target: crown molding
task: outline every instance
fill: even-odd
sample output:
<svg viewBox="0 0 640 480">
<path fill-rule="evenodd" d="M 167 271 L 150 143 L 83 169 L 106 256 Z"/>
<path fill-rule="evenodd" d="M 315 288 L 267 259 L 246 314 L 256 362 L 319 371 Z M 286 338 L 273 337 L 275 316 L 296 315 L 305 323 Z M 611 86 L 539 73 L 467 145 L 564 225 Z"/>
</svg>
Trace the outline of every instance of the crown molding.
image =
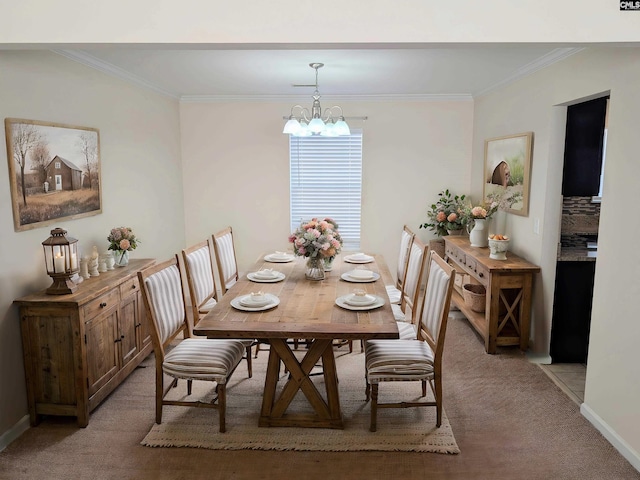
<svg viewBox="0 0 640 480">
<path fill-rule="evenodd" d="M 487 94 L 503 87 L 520 79 L 532 74 L 537 71 L 547 67 L 581 51 L 584 50 L 584 46 L 579 48 L 558 48 L 528 64 L 520 68 L 513 74 L 497 83 L 474 94 L 473 97 L 476 98 Z"/>
<path fill-rule="evenodd" d="M 215 103 L 238 102 L 286 102 L 303 101 L 310 97 L 301 95 L 181 95 L 166 90 L 121 68 L 104 61 L 84 52 L 75 50 L 53 49 L 52 52 L 110 75 L 171 98 L 178 99 L 182 103 Z M 462 93 L 458 94 L 390 94 L 368 95 L 331 95 L 327 97 L 341 102 L 396 102 L 409 101 L 440 102 L 458 102 L 471 101 L 475 98 L 485 95 L 560 61 L 583 50 L 583 48 L 558 48 L 519 69 L 512 75 L 491 86 L 473 94 Z"/>
<path fill-rule="evenodd" d="M 468 94 L 382 94 L 380 95 L 329 95 L 323 96 L 323 103 L 332 103 L 332 101 L 349 102 L 349 101 L 358 102 L 389 102 L 412 101 L 427 101 L 431 102 L 450 101 L 473 101 L 472 95 Z M 180 97 L 180 103 L 215 103 L 238 102 L 254 102 L 258 101 L 269 102 L 303 102 L 308 101 L 312 96 L 292 95 L 184 95 Z"/>
<path fill-rule="evenodd" d="M 168 97 L 178 99 L 179 95 L 165 90 L 152 83 L 137 76 L 127 71 L 86 53 L 79 51 L 73 50 L 53 49 L 52 52 L 107 74 L 121 79 Z"/>
</svg>

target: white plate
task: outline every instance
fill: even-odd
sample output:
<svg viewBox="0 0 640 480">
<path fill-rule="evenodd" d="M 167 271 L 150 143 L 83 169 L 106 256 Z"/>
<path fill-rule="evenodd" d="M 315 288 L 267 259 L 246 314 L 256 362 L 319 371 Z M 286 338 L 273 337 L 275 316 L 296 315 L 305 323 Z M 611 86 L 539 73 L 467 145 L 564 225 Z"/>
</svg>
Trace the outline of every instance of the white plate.
<svg viewBox="0 0 640 480">
<path fill-rule="evenodd" d="M 369 306 L 375 303 L 377 298 L 375 295 L 366 294 L 364 300 L 357 300 L 355 294 L 345 296 L 344 302 L 352 306 Z"/>
<path fill-rule="evenodd" d="M 359 311 L 363 311 L 372 310 L 384 306 L 385 302 L 384 298 L 376 295 L 372 295 L 377 299 L 373 303 L 369 305 L 357 306 L 348 304 L 345 300 L 353 294 L 349 294 L 337 298 L 335 302 L 338 306 L 348 310 Z"/>
<path fill-rule="evenodd" d="M 356 283 L 369 283 L 374 282 L 380 278 L 380 275 L 374 272 L 372 277 L 365 279 L 353 277 L 348 272 L 341 274 L 341 278 L 346 281 Z"/>
<path fill-rule="evenodd" d="M 256 272 L 252 272 L 247 274 L 247 278 L 251 281 L 258 283 L 274 283 L 279 282 L 285 279 L 286 275 L 281 272 L 275 272 L 278 274 L 272 278 L 268 278 L 256 277 Z"/>
<path fill-rule="evenodd" d="M 239 302 L 242 306 L 249 307 L 261 307 L 266 305 L 272 301 L 265 295 L 262 295 L 262 299 L 258 300 L 251 294 L 243 295 L 243 296 L 239 297 Z"/>
<path fill-rule="evenodd" d="M 276 307 L 280 303 L 280 299 L 275 295 L 269 294 L 264 294 L 270 301 L 266 305 L 253 307 L 254 306 L 247 306 L 243 305 L 240 301 L 244 296 L 240 296 L 233 299 L 230 301 L 231 306 L 239 310 L 246 311 L 262 311 L 270 309 Z"/>
<path fill-rule="evenodd" d="M 348 263 L 359 264 L 364 264 L 369 263 L 374 261 L 374 257 L 370 256 L 362 257 L 355 257 L 355 258 L 351 255 L 344 257 L 344 261 Z"/>
<path fill-rule="evenodd" d="M 282 256 L 277 256 L 274 254 L 269 254 L 264 257 L 265 261 L 273 263 L 287 263 L 292 261 L 296 258 L 295 257 L 294 255 Z"/>
</svg>

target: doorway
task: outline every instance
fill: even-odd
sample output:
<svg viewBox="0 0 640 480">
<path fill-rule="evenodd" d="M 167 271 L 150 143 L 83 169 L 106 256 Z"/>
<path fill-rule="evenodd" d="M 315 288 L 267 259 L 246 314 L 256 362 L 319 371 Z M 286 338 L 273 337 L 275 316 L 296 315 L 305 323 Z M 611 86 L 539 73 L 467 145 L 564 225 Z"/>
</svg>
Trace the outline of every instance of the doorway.
<svg viewBox="0 0 640 480">
<path fill-rule="evenodd" d="M 552 364 L 583 364 L 586 369 L 595 270 L 597 255 L 597 246 L 602 178 L 604 159 L 608 104 L 609 96 L 604 96 L 569 106 L 567 112 L 562 189 L 562 207 L 559 255 L 556 268 L 550 351 Z"/>
</svg>

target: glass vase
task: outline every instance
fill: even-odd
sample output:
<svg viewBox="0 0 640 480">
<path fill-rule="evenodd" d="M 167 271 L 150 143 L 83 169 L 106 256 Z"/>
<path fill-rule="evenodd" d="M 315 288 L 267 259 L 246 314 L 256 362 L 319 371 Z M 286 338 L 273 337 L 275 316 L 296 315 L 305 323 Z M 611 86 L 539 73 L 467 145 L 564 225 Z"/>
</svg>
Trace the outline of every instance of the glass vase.
<svg viewBox="0 0 640 480">
<path fill-rule="evenodd" d="M 323 258 L 311 257 L 307 260 L 307 270 L 305 274 L 307 279 L 316 281 L 320 280 L 324 280 L 325 276 L 324 263 Z"/>
<path fill-rule="evenodd" d="M 129 261 L 129 251 L 125 250 L 116 250 L 115 253 L 115 266 L 119 267 L 123 267 L 128 265 Z"/>
<path fill-rule="evenodd" d="M 324 271 L 327 272 L 331 271 L 333 267 L 333 262 L 335 257 L 326 257 L 323 259 L 323 263 Z"/>
</svg>

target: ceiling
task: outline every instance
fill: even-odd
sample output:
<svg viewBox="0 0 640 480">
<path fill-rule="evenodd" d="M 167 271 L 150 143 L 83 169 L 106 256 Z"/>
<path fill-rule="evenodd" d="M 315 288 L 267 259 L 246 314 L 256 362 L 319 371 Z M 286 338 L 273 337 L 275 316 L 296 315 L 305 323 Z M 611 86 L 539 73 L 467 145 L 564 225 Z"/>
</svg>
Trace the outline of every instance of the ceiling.
<svg viewBox="0 0 640 480">
<path fill-rule="evenodd" d="M 315 73 L 308 63 L 321 62 L 326 65 L 318 71 L 319 91 L 323 97 L 332 96 L 347 99 L 421 97 L 474 97 L 555 62 L 581 49 L 544 45 L 514 45 L 500 44 L 417 48 L 375 48 L 359 49 L 337 48 L 304 50 L 292 48 L 280 49 L 215 49 L 149 48 L 116 46 L 54 51 L 72 59 L 167 95 L 185 100 L 192 99 L 271 99 L 311 95 L 314 87 L 294 87 L 293 84 L 314 85 Z"/>
</svg>

